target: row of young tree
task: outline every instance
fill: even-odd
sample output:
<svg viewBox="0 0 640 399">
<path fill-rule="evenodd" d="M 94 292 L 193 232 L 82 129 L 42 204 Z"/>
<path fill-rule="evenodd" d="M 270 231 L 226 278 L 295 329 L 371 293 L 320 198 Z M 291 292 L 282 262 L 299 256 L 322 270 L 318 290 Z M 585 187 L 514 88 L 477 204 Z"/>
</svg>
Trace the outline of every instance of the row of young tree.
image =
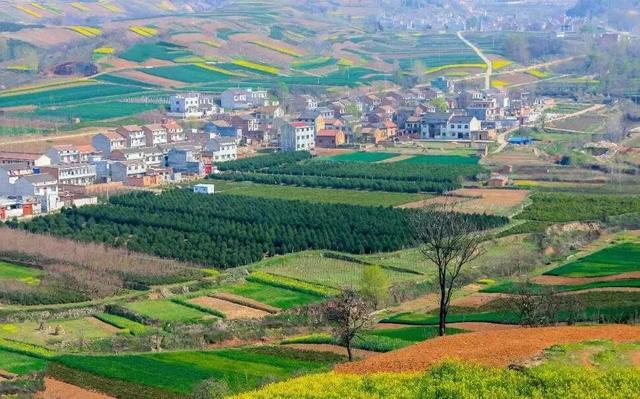
<svg viewBox="0 0 640 399">
<path fill-rule="evenodd" d="M 420 181 L 416 182 L 379 179 L 351 178 L 326 177 L 322 176 L 304 176 L 258 173 L 247 173 L 237 172 L 235 173 L 216 175 L 216 179 L 230 180 L 235 181 L 250 181 L 255 183 L 277 185 L 291 185 L 316 188 L 327 188 L 378 191 L 412 193 L 428 192 L 435 193 L 442 193 L 459 188 L 459 183 L 455 182 L 442 182 Z"/>
<path fill-rule="evenodd" d="M 149 193 L 135 193 L 111 198 L 111 204 L 65 210 L 59 214 L 34 219 L 21 226 L 33 232 L 61 235 L 80 240 L 101 242 L 159 256 L 191 261 L 224 268 L 252 263 L 267 256 L 311 249 L 322 249 L 353 253 L 366 253 L 394 251 L 413 245 L 412 234 L 407 223 L 412 211 L 336 204 L 314 204 L 296 201 L 275 200 L 227 195 L 205 196 L 177 190 L 157 196 Z M 506 224 L 506 218 L 483 215 L 459 215 L 460 220 L 467 220 L 479 230 Z"/>
<path fill-rule="evenodd" d="M 294 152 L 283 152 L 237 160 L 228 162 L 221 163 L 217 166 L 220 171 L 256 171 L 268 167 L 286 164 L 294 164 L 300 161 L 311 159 L 312 155 L 306 151 L 296 151 Z"/>
<path fill-rule="evenodd" d="M 417 182 L 421 181 L 438 182 L 458 182 L 461 178 L 468 179 L 475 179 L 477 175 L 487 172 L 484 168 L 478 165 L 422 164 L 413 164 L 409 165 L 398 163 L 379 164 L 371 163 L 316 161 L 297 164 L 288 164 L 265 168 L 264 173 L 276 174 L 314 176 L 345 178 L 383 179 L 388 180 Z"/>
</svg>

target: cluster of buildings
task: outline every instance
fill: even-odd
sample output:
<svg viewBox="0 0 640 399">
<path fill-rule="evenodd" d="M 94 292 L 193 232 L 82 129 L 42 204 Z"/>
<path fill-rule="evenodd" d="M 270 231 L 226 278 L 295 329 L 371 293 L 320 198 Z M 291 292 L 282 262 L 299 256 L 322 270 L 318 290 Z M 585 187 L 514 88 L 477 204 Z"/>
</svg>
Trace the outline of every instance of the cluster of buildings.
<svg viewBox="0 0 640 399">
<path fill-rule="evenodd" d="M 185 179 L 197 178 L 212 172 L 215 163 L 237 159 L 237 138 L 198 131 L 188 132 L 174 119 L 164 119 L 161 123 L 142 125 L 127 125 L 96 134 L 89 145 L 62 144 L 52 146 L 43 153 L 12 152 L 0 151 L 0 220 L 33 215 L 57 210 L 65 206 L 78 206 L 97 203 L 97 195 L 115 193 L 137 187 L 156 186 Z"/>
<path fill-rule="evenodd" d="M 233 139 L 240 145 L 255 145 L 276 148 L 286 151 L 310 151 L 314 149 L 389 143 L 401 140 L 429 140 L 486 143 L 495 140 L 499 132 L 539 117 L 542 101 L 528 92 L 508 93 L 498 89 L 456 91 L 453 83 L 443 78 L 436 78 L 428 85 L 420 85 L 413 88 L 393 90 L 381 93 L 368 93 L 344 97 L 317 97 L 310 94 L 293 95 L 284 106 L 267 91 L 235 88 L 226 90 L 221 94 L 219 103 L 211 97 L 195 93 L 177 95 L 170 98 L 169 115 L 182 118 L 190 118 L 195 113 L 208 120 L 197 130 L 203 135 Z"/>
<path fill-rule="evenodd" d="M 299 94 L 288 99 L 286 108 L 266 90 L 228 89 L 219 98 L 199 93 L 176 94 L 169 99 L 166 118 L 159 123 L 120 126 L 112 130 L 97 133 L 87 145 L 63 144 L 53 146 L 43 153 L 32 153 L 0 151 L 0 220 L 56 210 L 64 206 L 78 206 L 97 202 L 98 195 L 136 187 L 148 187 L 200 177 L 215 172 L 217 163 L 238 159 L 238 146 L 275 148 L 284 151 L 313 151 L 320 148 L 333 148 L 391 144 L 399 141 L 422 140 L 467 142 L 482 145 L 492 141 L 500 131 L 528 122 L 540 115 L 542 102 L 527 92 L 508 93 L 498 90 L 455 90 L 454 84 L 440 77 L 427 85 L 376 93 L 365 93 L 336 97 Z M 189 126 L 197 126 L 186 130 L 178 119 L 191 119 Z"/>
</svg>

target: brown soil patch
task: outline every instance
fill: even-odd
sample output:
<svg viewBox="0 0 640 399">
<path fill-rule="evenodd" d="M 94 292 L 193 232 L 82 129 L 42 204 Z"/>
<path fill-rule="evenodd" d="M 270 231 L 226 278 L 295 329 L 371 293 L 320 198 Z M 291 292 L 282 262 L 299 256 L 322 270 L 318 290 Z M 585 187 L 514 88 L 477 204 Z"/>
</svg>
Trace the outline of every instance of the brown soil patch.
<svg viewBox="0 0 640 399">
<path fill-rule="evenodd" d="M 633 366 L 638 367 L 640 367 L 640 351 L 635 351 L 631 356 L 631 361 Z"/>
<path fill-rule="evenodd" d="M 468 188 L 453 191 L 447 196 L 441 196 L 411 203 L 399 206 L 406 209 L 412 209 L 421 208 L 429 205 L 450 204 L 454 204 L 457 211 L 467 213 L 473 213 L 504 214 L 517 207 L 524 201 L 529 193 L 529 191 L 525 190 L 495 189 L 476 189 Z"/>
<path fill-rule="evenodd" d="M 295 349 L 302 350 L 333 353 L 347 357 L 347 352 L 346 348 L 338 345 L 324 344 L 287 344 L 286 347 Z M 359 349 L 353 349 L 352 352 L 356 359 L 365 359 L 378 354 L 377 352 L 373 352 Z"/>
<path fill-rule="evenodd" d="M 635 279 L 640 279 L 640 272 L 630 272 L 610 276 L 598 277 L 571 277 L 555 276 L 543 275 L 534 277 L 532 282 L 548 285 L 575 285 L 596 282 L 602 282 Z"/>
<path fill-rule="evenodd" d="M 156 84 L 166 88 L 179 87 L 184 85 L 184 83 L 177 81 L 156 76 L 149 74 L 144 73 L 143 71 L 133 70 L 126 70 L 117 74 L 133 79 L 153 84 Z"/>
<path fill-rule="evenodd" d="M 91 324 L 109 333 L 115 334 L 121 331 L 121 330 L 114 326 L 104 322 L 94 317 L 85 317 L 85 320 Z"/>
<path fill-rule="evenodd" d="M 60 381 L 50 378 L 45 378 L 45 391 L 37 393 L 35 397 L 38 399 L 116 399 L 112 397 L 101 393 L 99 393 L 87 390 L 83 388 Z"/>
<path fill-rule="evenodd" d="M 476 332 L 435 338 L 400 350 L 375 356 L 358 362 L 338 365 L 335 370 L 342 373 L 353 373 L 362 374 L 378 372 L 418 372 L 447 359 L 457 359 L 492 366 L 502 367 L 517 362 L 521 362 L 533 357 L 552 345 L 574 343 L 597 339 L 608 339 L 617 342 L 632 342 L 640 339 L 640 327 L 625 325 L 604 325 L 600 326 L 525 328 Z"/>
<path fill-rule="evenodd" d="M 218 310 L 224 313 L 228 319 L 262 318 L 269 314 L 268 312 L 248 307 L 224 300 L 207 296 L 193 299 L 190 302 L 203 306 Z"/>
<path fill-rule="evenodd" d="M 271 313 L 277 313 L 281 310 L 279 308 L 269 305 L 260 302 L 252 299 L 229 293 L 216 293 L 211 295 L 211 297 L 220 299 L 246 306 L 247 307 L 253 308 Z"/>
</svg>

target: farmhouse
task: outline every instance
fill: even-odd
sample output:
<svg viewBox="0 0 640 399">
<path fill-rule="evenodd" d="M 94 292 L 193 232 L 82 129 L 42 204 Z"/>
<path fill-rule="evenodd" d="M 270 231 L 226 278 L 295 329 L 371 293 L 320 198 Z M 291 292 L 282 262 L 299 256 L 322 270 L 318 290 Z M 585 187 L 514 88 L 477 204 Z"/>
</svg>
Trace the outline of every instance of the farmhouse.
<svg viewBox="0 0 640 399">
<path fill-rule="evenodd" d="M 211 121 L 204 124 L 201 129 L 204 134 L 208 135 L 211 139 L 218 136 L 223 137 L 232 137 L 238 139 L 242 138 L 242 131 L 243 130 L 231 125 L 228 121 L 222 120 L 218 120 L 214 121 Z"/>
<path fill-rule="evenodd" d="M 302 122 L 306 124 L 314 127 L 315 131 L 319 131 L 320 130 L 325 129 L 325 118 L 320 111 L 318 109 L 311 111 L 306 111 L 300 114 L 296 121 Z"/>
</svg>

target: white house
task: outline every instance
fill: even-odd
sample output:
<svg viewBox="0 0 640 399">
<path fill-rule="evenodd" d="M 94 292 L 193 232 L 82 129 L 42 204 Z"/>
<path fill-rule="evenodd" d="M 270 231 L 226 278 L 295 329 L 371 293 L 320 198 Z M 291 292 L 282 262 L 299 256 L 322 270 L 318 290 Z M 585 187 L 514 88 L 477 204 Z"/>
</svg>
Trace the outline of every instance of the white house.
<svg viewBox="0 0 640 399">
<path fill-rule="evenodd" d="M 282 151 L 309 151 L 315 149 L 315 130 L 313 126 L 304 122 L 292 122 L 282 126 L 280 133 L 281 134 L 280 145 Z"/>
<path fill-rule="evenodd" d="M 449 121 L 445 130 L 445 139 L 458 139 L 469 140 L 471 137 L 473 132 L 481 131 L 481 122 L 474 116 L 456 116 L 458 115 L 452 117 Z"/>
<path fill-rule="evenodd" d="M 183 94 L 177 94 L 170 97 L 169 110 L 169 116 L 185 119 L 188 118 L 201 118 L 222 112 L 214 101 L 213 97 L 201 94 L 202 93 L 185 93 Z"/>
</svg>

